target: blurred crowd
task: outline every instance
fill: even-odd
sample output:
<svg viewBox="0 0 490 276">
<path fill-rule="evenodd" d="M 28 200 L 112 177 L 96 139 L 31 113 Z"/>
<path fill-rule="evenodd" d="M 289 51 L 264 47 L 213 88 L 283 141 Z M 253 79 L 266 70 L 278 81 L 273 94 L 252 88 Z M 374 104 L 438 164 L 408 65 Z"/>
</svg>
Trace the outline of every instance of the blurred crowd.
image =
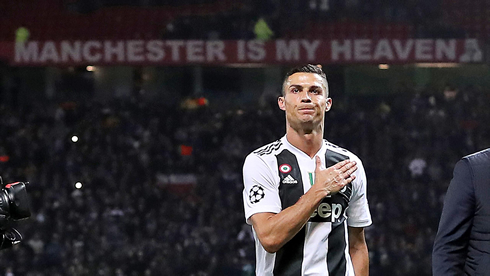
<svg viewBox="0 0 490 276">
<path fill-rule="evenodd" d="M 448 11 L 442 0 L 385 1 L 377 0 L 309 0 L 305 1 L 285 0 L 237 0 L 233 1 L 221 0 L 140 0 L 136 1 L 120 0 L 65 0 L 65 5 L 67 10 L 84 14 L 93 13 L 105 8 L 132 6 L 136 9 L 150 9 L 154 7 L 166 7 L 177 11 L 156 22 L 143 26 L 138 35 L 144 35 L 148 30 L 165 22 L 155 38 L 170 39 L 204 39 L 217 40 L 258 39 L 311 38 L 322 39 L 359 37 L 364 29 L 372 29 L 370 33 L 372 39 L 385 38 L 387 32 L 380 32 L 380 28 L 388 29 L 395 28 L 396 24 L 402 25 L 412 30 L 411 35 L 418 38 L 462 38 L 466 36 L 462 27 L 457 25 Z M 257 35 L 256 27 L 265 24 L 272 33 L 266 38 Z M 341 28 L 355 22 L 362 23 L 357 27 Z M 400 38 L 397 30 L 394 30 L 389 36 Z M 318 26 L 326 26 L 330 24 L 333 29 L 328 28 L 319 30 Z"/>
<path fill-rule="evenodd" d="M 285 133 L 284 116 L 273 101 L 268 106 L 226 109 L 204 106 L 190 110 L 155 102 L 130 99 L 101 104 L 94 102 L 30 102 L 14 108 L 0 104 L 0 173 L 6 182 L 27 181 L 32 214 L 30 219 L 15 224 L 25 238 L 20 244 L 1 252 L 0 265 L 2 275 L 91 275 L 253 275 L 255 259 L 253 238 L 250 227 L 245 224 L 242 202 L 242 166 L 245 156 L 254 149 L 279 138 Z M 398 91 L 395 96 L 352 96 L 334 99 L 335 104 L 326 119 L 326 139 L 355 153 L 361 158 L 367 172 L 369 201 L 374 224 L 366 229 L 372 275 L 430 275 L 430 256 L 445 193 L 454 165 L 462 156 L 490 146 L 490 110 L 484 105 L 490 101 L 490 91 L 477 87 L 448 87 L 443 91 Z M 171 184 L 160 181 L 160 176 L 169 174 L 193 175 L 196 181 L 184 190 L 173 189 Z M 78 189 L 74 186 L 78 181 L 82 186 Z"/>
<path fill-rule="evenodd" d="M 169 22 L 162 34 L 164 39 L 261 39 L 256 30 L 257 24 L 263 20 L 272 31 L 270 38 L 297 38 L 314 37 L 318 39 L 336 37 L 330 29 L 319 31 L 314 25 L 326 25 L 340 22 L 347 26 L 348 22 L 362 22 L 364 29 L 373 29 L 372 35 L 384 36 L 373 30 L 392 23 L 405 24 L 413 29 L 413 36 L 420 38 L 426 37 L 435 38 L 459 38 L 464 37 L 464 31 L 447 22 L 444 7 L 441 0 L 387 1 L 345 0 L 316 0 L 300 1 L 256 0 L 254 1 L 237 1 L 228 9 L 211 14 L 198 14 L 187 16 L 178 16 L 173 20 Z M 355 30 L 350 29 L 334 30 L 341 33 L 342 38 L 360 36 Z M 395 38 L 398 34 L 392 34 Z"/>
</svg>

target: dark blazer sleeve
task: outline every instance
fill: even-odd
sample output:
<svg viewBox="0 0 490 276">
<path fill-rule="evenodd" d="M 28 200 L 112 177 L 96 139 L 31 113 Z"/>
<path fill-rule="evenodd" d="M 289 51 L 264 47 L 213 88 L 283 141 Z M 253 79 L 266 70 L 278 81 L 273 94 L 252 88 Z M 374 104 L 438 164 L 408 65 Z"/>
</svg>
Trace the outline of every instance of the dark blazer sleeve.
<svg viewBox="0 0 490 276">
<path fill-rule="evenodd" d="M 432 256 L 432 268 L 434 276 L 463 275 L 468 243 L 475 210 L 475 198 L 474 187 L 472 179 L 472 172 L 468 160 L 462 159 L 456 165 L 454 169 L 453 176 L 447 191 L 437 234 L 435 239 Z"/>
</svg>

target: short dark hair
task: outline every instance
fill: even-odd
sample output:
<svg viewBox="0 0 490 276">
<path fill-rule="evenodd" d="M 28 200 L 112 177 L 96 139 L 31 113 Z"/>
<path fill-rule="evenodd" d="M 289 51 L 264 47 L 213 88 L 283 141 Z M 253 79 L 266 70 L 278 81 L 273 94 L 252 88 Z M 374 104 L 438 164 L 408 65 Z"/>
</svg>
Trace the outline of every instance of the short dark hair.
<svg viewBox="0 0 490 276">
<path fill-rule="evenodd" d="M 321 66 L 317 65 L 308 64 L 302 66 L 296 67 L 292 69 L 288 72 L 287 73 L 283 81 L 283 85 L 281 94 L 284 96 L 285 95 L 284 86 L 284 85 L 290 76 L 296 73 L 312 73 L 320 75 L 325 82 L 326 84 L 326 94 L 328 97 L 328 83 L 325 72 L 322 70 Z"/>
</svg>

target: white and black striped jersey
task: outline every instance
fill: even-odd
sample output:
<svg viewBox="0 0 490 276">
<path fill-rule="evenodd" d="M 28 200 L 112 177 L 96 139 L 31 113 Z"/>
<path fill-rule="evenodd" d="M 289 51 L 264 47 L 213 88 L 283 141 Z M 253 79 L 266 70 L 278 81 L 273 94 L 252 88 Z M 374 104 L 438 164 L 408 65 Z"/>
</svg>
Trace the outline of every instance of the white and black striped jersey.
<svg viewBox="0 0 490 276">
<path fill-rule="evenodd" d="M 355 276 L 349 253 L 348 238 L 348 227 L 365 227 L 371 225 L 371 215 L 368 207 L 365 172 L 361 160 L 354 154 L 325 140 L 321 148 L 316 155 L 320 156 L 323 169 L 344 160 L 349 159 L 357 162 L 356 179 L 337 193 L 324 198 L 307 223 L 296 236 L 287 243 L 277 253 L 269 253 L 263 248 L 254 231 L 256 254 L 256 276 L 282 275 L 299 276 L 307 275 L 340 276 Z M 306 154 L 289 143 L 284 135 L 281 139 L 260 148 L 248 155 L 245 161 L 243 169 L 244 186 L 243 197 L 246 221 L 250 225 L 250 218 L 253 214 L 265 212 L 278 213 L 282 210 L 296 203 L 302 195 L 308 191 L 313 184 L 316 165 L 315 158 L 311 158 Z"/>
</svg>

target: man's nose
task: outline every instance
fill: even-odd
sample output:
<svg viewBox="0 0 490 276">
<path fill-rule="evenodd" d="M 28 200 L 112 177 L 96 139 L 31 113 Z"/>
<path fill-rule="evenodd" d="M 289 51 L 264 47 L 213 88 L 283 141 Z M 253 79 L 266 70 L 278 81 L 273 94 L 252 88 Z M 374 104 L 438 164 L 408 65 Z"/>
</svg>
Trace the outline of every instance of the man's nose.
<svg viewBox="0 0 490 276">
<path fill-rule="evenodd" d="M 311 102 L 311 98 L 307 90 L 305 90 L 301 92 L 301 102 L 307 102 L 307 103 Z"/>
</svg>

